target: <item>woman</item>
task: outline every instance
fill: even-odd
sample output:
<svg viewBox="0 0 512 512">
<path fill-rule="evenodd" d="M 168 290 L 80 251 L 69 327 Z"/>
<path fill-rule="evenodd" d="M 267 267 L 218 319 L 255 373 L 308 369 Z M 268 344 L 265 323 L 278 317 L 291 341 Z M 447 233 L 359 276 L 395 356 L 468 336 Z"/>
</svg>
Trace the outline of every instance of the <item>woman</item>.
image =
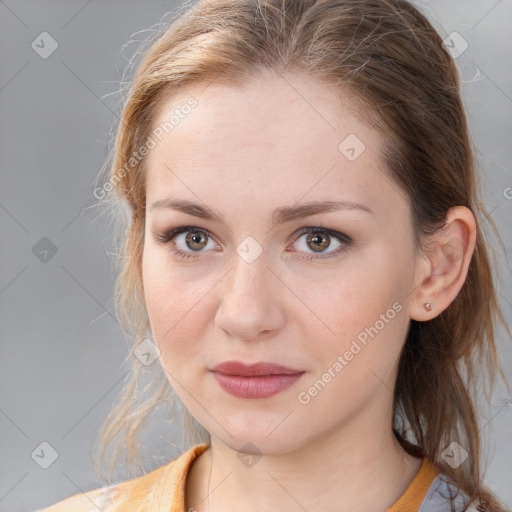
<svg viewBox="0 0 512 512">
<path fill-rule="evenodd" d="M 428 20 L 408 2 L 393 0 L 204 0 L 197 3 L 154 40 L 140 63 L 126 100 L 108 178 L 95 192 L 99 199 L 115 200 L 128 211 L 116 288 L 118 315 L 133 343 L 134 373 L 120 403 L 104 427 L 100 457 L 119 431 L 124 433 L 110 468 L 124 449 L 129 462 L 135 460 L 134 436 L 149 413 L 160 402 L 171 403 L 174 391 L 186 407 L 187 433 L 197 431 L 196 444 L 175 460 L 143 476 L 71 497 L 45 510 L 147 510 L 204 511 L 253 510 L 362 512 L 501 511 L 505 509 L 481 482 L 478 428 L 472 386 L 480 369 L 498 372 L 493 331 L 495 316 L 505 324 L 497 305 L 487 250 L 479 222 L 486 215 L 478 199 L 473 156 L 454 61 Z M 132 415 L 141 366 L 158 356 L 159 391 Z"/>
</svg>

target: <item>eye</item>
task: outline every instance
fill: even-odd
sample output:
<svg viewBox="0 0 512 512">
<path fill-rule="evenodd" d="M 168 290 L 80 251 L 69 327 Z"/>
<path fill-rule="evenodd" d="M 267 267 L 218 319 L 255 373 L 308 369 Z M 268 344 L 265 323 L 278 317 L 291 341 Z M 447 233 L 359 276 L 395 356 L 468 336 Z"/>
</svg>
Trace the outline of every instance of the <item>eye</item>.
<svg viewBox="0 0 512 512">
<path fill-rule="evenodd" d="M 303 235 L 307 235 L 302 244 L 299 244 L 301 251 L 307 252 L 307 248 L 312 248 L 315 254 L 311 254 L 300 257 L 310 260 L 328 258 L 334 256 L 343 251 L 347 250 L 352 243 L 352 239 L 342 233 L 323 228 L 315 227 L 308 227 L 300 230 L 299 233 L 299 237 L 295 243 L 302 238 Z M 332 245 L 331 240 L 333 237 L 339 245 L 334 250 L 328 251 L 324 256 L 323 252 Z"/>
<path fill-rule="evenodd" d="M 184 226 L 182 227 L 174 228 L 162 234 L 156 234 L 154 237 L 156 242 L 162 244 L 171 242 L 171 251 L 181 258 L 185 259 L 199 257 L 193 254 L 203 251 L 201 250 L 208 246 L 208 241 L 212 241 L 210 233 L 206 230 L 192 226 Z M 213 247 L 209 247 L 210 249 L 218 246 L 212 242 Z M 181 249 L 179 246 L 181 243 Z"/>
<path fill-rule="evenodd" d="M 171 251 L 179 257 L 183 259 L 198 258 L 200 254 L 193 254 L 203 252 L 203 249 L 213 249 L 219 247 L 213 241 L 212 236 L 207 230 L 193 226 L 183 226 L 170 229 L 169 231 L 159 234 L 154 234 L 155 241 L 160 244 L 164 244 L 171 242 Z M 301 229 L 298 233 L 294 243 L 301 239 L 303 235 L 307 235 L 298 252 L 307 252 L 308 248 L 313 248 L 313 252 L 299 257 L 309 260 L 322 259 L 332 257 L 343 251 L 347 250 L 353 242 L 351 238 L 344 234 L 328 229 L 317 227 L 307 227 Z M 334 239 L 339 245 L 333 250 L 325 252 L 332 244 L 331 239 Z M 211 246 L 207 247 L 209 242 L 211 242 Z"/>
</svg>

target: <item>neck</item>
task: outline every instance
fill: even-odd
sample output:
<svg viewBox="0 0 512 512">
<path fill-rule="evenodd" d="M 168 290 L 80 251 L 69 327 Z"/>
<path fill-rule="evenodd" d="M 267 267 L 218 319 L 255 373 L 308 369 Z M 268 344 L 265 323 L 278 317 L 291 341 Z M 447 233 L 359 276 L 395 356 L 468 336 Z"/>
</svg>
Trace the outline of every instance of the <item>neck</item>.
<svg viewBox="0 0 512 512">
<path fill-rule="evenodd" d="M 186 496 L 186 510 L 205 512 L 245 510 L 249 512 L 278 510 L 286 512 L 301 512 L 315 510 L 323 510 L 341 512 L 381 512 L 391 506 L 404 492 L 419 470 L 421 459 L 413 457 L 405 452 L 393 434 L 391 427 L 385 429 L 382 419 L 361 418 L 357 423 L 324 434 L 321 438 L 315 439 L 291 452 L 276 454 L 266 454 L 249 462 L 236 451 L 215 437 L 211 436 L 211 446 L 196 460 L 189 473 Z"/>
</svg>

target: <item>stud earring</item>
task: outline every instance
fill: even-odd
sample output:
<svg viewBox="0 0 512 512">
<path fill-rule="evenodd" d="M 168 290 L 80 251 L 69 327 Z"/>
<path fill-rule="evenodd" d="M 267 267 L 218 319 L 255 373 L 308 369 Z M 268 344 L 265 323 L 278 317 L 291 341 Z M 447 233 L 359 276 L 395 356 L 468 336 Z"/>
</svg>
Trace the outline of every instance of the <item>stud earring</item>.
<svg viewBox="0 0 512 512">
<path fill-rule="evenodd" d="M 432 307 L 430 303 L 428 302 L 426 303 L 424 303 L 424 309 L 428 312 L 430 312 L 432 309 Z"/>
</svg>

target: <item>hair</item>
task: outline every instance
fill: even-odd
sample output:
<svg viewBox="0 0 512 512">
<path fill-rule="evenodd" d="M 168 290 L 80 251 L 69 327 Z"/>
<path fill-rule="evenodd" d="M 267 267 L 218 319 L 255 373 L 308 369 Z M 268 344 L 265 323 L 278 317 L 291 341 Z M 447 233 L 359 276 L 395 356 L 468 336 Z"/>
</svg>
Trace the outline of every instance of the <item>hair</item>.
<svg viewBox="0 0 512 512">
<path fill-rule="evenodd" d="M 175 396 L 162 368 L 152 364 L 150 383 L 141 391 L 141 381 L 146 369 L 132 354 L 141 340 L 152 337 L 143 295 L 142 268 L 145 216 L 145 146 L 149 145 L 153 121 L 162 106 L 188 85 L 213 82 L 236 88 L 269 72 L 298 74 L 315 79 L 339 92 L 341 98 L 350 93 L 358 115 L 380 131 L 384 145 L 382 157 L 388 175 L 410 201 L 415 250 L 426 250 L 431 236 L 444 226 L 448 209 L 459 204 L 470 209 L 477 220 L 477 238 L 466 280 L 450 306 L 430 321 L 411 321 L 400 359 L 394 395 L 395 420 L 393 431 L 406 452 L 427 458 L 482 510 L 501 511 L 505 508 L 481 481 L 481 450 L 475 400 L 479 378 L 485 374 L 484 384 L 494 385 L 497 373 L 506 381 L 498 361 L 494 330 L 497 318 L 511 335 L 498 305 L 487 240 L 482 224 L 486 219 L 500 238 L 495 225 L 479 199 L 480 183 L 475 170 L 475 158 L 461 97 L 459 73 L 438 32 L 417 8 L 403 0 L 200 0 L 148 40 L 124 101 L 114 146 L 96 182 L 106 179 L 100 189 L 102 204 L 110 204 L 117 228 L 116 282 L 114 295 L 117 318 L 130 345 L 131 371 L 117 402 L 101 428 L 97 470 L 101 470 L 107 447 L 119 436 L 109 471 L 123 452 L 129 465 L 140 459 L 135 436 L 153 411 L 163 404 L 171 415 Z M 192 442 L 210 442 L 209 433 L 183 408 L 183 430 Z M 467 450 L 469 458 L 456 469 L 447 464 L 440 454 L 454 440 Z"/>
</svg>

